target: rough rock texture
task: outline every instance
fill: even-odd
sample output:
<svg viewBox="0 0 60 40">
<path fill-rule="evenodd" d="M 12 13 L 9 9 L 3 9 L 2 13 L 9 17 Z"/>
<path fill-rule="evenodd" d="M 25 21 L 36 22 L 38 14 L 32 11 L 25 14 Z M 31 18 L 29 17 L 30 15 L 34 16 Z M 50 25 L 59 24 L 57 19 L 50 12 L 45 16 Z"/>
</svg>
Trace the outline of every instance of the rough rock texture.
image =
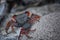
<svg viewBox="0 0 60 40">
<path fill-rule="evenodd" d="M 39 8 L 35 8 L 35 10 L 33 10 L 33 9 L 31 10 L 32 12 L 34 12 L 39 15 L 41 14 L 42 18 L 40 19 L 40 22 L 36 23 L 33 27 L 34 28 L 38 29 L 36 30 L 37 31 L 29 35 L 33 36 L 33 39 L 26 39 L 26 40 L 60 40 L 59 36 L 60 37 L 60 32 L 59 29 L 60 29 L 60 16 L 59 15 L 60 15 L 60 13 L 59 13 L 60 9 L 59 9 L 59 5 L 56 5 L 56 4 L 55 5 L 50 5 L 46 7 L 46 6 L 44 8 L 42 7 L 42 8 L 40 8 L 41 10 L 38 10 Z M 38 10 L 38 11 L 35 11 L 35 10 Z M 47 8 L 48 8 L 48 11 Z M 24 40 L 24 39 L 21 39 Z M 44 9 L 46 9 L 44 10 Z M 24 38 L 26 38 L 24 37 Z M 49 9 L 50 8 L 50 9 Z M 32 10 L 33 10 L 33 11 Z M 39 12 L 38 11 L 39 11 Z M 38 13 L 37 12 L 38 12 Z"/>
<path fill-rule="evenodd" d="M 42 16 L 39 23 L 38 21 L 34 26 L 33 24 L 32 29 L 36 28 L 36 31 L 32 33 L 32 31 L 29 35 L 34 37 L 30 39 L 29 39 L 25 36 L 24 36 L 20 39 L 25 40 L 60 40 L 60 11 L 59 13 L 60 9 L 60 4 L 54 4 L 50 5 L 46 5 L 42 7 L 33 7 L 26 10 L 30 10 L 32 14 L 33 13 L 34 13 L 38 15 Z M 16 38 L 13 34 L 11 34 L 7 36 L 0 35 L 0 40 L 17 40 L 17 36 Z M 3 31 L 2 35 L 4 33 Z M 19 34 L 19 32 L 16 33 Z M 11 36 L 12 36 L 12 37 L 11 38 Z"/>
<path fill-rule="evenodd" d="M 31 39 L 30 40 L 60 40 L 59 36 L 60 38 L 60 30 L 59 32 L 60 28 L 60 20 L 59 22 L 60 18 L 60 16 L 59 18 L 60 13 L 53 13 L 48 15 L 47 15 L 41 18 L 40 22 L 35 25 L 34 27 L 36 27 L 36 29 L 37 29 L 35 33 L 31 35 L 35 38 Z M 30 39 L 26 39 L 28 40 Z"/>
</svg>

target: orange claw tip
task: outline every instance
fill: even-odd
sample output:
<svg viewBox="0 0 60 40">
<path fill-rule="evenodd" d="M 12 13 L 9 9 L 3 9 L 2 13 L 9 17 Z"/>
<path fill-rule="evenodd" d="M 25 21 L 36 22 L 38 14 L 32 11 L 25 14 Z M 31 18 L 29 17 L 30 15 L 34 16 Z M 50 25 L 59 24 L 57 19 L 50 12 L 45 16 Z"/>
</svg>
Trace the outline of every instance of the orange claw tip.
<svg viewBox="0 0 60 40">
<path fill-rule="evenodd" d="M 29 16 L 30 16 L 30 12 L 28 11 L 24 12 Z"/>
</svg>

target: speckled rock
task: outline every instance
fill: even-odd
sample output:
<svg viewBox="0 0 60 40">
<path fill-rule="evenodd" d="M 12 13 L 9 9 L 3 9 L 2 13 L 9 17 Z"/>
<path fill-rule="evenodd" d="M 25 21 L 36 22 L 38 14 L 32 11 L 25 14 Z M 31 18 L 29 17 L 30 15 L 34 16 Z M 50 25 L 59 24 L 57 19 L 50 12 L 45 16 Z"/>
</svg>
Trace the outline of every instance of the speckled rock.
<svg viewBox="0 0 60 40">
<path fill-rule="evenodd" d="M 39 19 L 40 22 L 35 23 L 32 27 L 32 29 L 36 28 L 36 31 L 32 33 L 28 34 L 34 38 L 32 38 L 30 39 L 25 36 L 22 37 L 21 40 L 60 40 L 60 11 L 59 7 L 60 9 L 59 4 L 54 4 L 52 5 L 47 6 L 47 5 L 42 7 L 34 8 L 36 7 L 32 8 L 34 9 L 30 8 L 29 9 L 31 12 L 36 14 L 42 16 L 40 20 Z M 12 37 L 12 39 L 10 36 L 6 37 L 6 36 L 0 35 L 1 36 L 0 39 L 1 40 L 17 40 L 17 38 L 16 37 Z M 49 8 L 51 9 L 48 9 Z M 27 10 L 28 10 L 28 9 L 27 8 Z M 38 10 L 38 11 L 37 12 L 37 10 Z M 18 31 L 18 33 L 19 33 L 19 32 Z"/>
</svg>

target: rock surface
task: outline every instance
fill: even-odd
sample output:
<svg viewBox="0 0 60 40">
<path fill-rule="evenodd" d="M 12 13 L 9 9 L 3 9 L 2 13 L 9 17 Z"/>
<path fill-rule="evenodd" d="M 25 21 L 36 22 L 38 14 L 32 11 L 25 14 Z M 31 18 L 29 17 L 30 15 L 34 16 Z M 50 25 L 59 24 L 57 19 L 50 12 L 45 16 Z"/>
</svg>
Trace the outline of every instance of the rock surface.
<svg viewBox="0 0 60 40">
<path fill-rule="evenodd" d="M 37 22 L 34 26 L 33 24 L 32 29 L 36 28 L 36 31 L 32 33 L 28 34 L 34 38 L 29 39 L 25 36 L 22 37 L 21 40 L 60 40 L 60 4 L 53 4 L 51 5 L 47 5 L 40 7 L 36 7 L 28 8 L 27 10 L 31 11 L 31 13 L 34 13 L 38 15 L 42 16 L 40 20 L 40 22 Z M 3 32 L 0 36 L 0 40 L 17 40 L 17 37 L 14 36 L 13 33 L 8 35 L 9 36 L 5 36 L 3 35 L 4 31 L 3 29 Z M 19 34 L 19 31 L 18 31 L 15 35 Z"/>
</svg>

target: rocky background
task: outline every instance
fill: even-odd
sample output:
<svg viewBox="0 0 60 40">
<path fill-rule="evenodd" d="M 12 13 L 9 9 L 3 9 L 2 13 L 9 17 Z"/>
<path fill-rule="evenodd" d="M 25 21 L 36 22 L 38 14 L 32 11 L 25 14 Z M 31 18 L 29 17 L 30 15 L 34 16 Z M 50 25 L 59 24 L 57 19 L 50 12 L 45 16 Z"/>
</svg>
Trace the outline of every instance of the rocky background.
<svg viewBox="0 0 60 40">
<path fill-rule="evenodd" d="M 39 19 L 40 22 L 36 22 L 32 27 L 31 29 L 37 28 L 36 29 L 36 31 L 32 33 L 28 34 L 34 38 L 32 38 L 30 39 L 25 36 L 22 37 L 21 40 L 60 40 L 60 7 L 59 0 L 57 0 L 56 3 L 50 4 L 45 4 L 47 5 L 44 4 L 43 6 L 31 7 L 30 7 L 25 10 L 21 11 L 22 12 L 28 10 L 32 13 L 42 16 L 41 17 L 40 21 Z M 19 35 L 19 29 L 15 29 L 16 31 L 16 33 L 13 33 L 6 35 L 4 28 L 6 27 L 1 27 L 0 30 L 1 28 L 0 33 L 0 40 L 17 40 L 17 37 L 15 36 Z M 4 9 L 0 6 L 0 11 L 1 9 L 1 8 Z M 17 14 L 19 12 L 14 13 Z M 9 20 L 8 18 L 6 21 Z"/>
</svg>

